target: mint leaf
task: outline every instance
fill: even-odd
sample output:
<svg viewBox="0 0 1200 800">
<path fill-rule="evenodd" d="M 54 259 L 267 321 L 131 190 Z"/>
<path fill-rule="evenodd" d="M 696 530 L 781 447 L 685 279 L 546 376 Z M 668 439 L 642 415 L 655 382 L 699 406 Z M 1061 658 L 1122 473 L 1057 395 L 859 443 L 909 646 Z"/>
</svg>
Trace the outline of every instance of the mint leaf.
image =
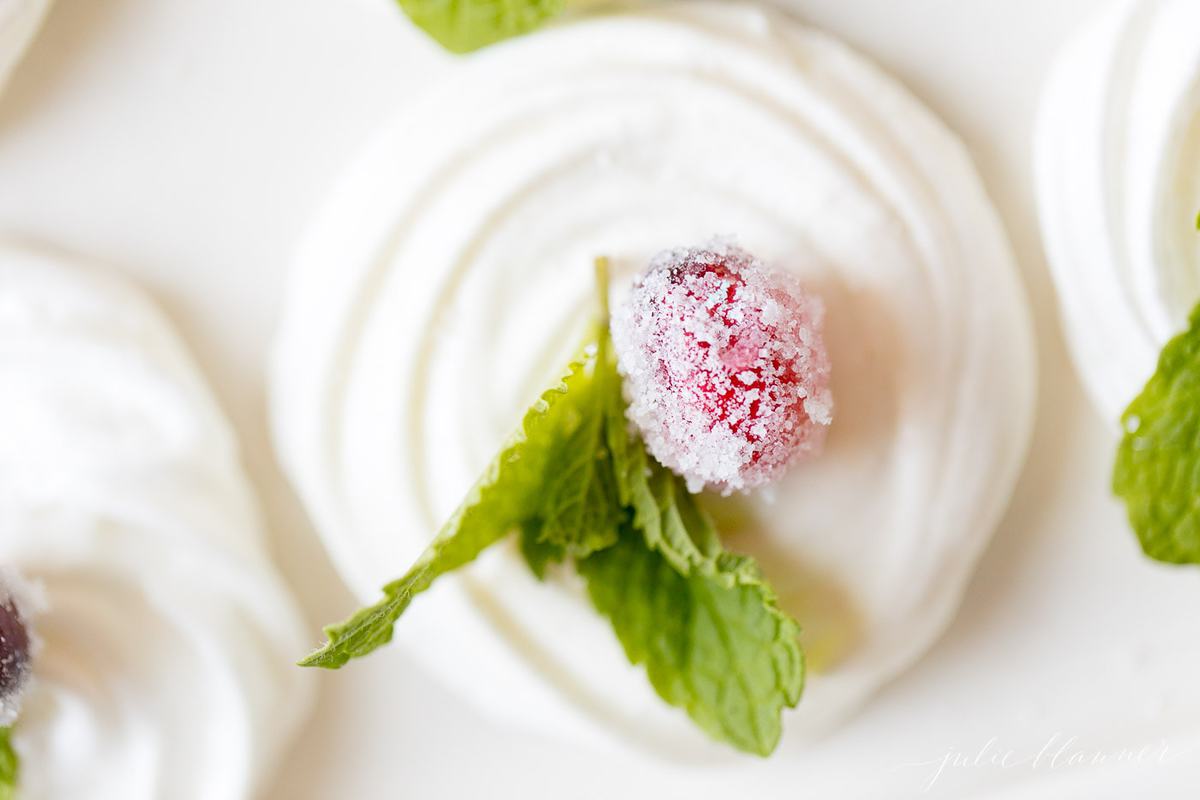
<svg viewBox="0 0 1200 800">
<path fill-rule="evenodd" d="M 11 729 L 3 726 L 0 730 L 0 800 L 15 800 L 20 768 L 19 760 L 11 741 Z"/>
<path fill-rule="evenodd" d="M 798 704 L 805 678 L 798 625 L 778 608 L 775 596 L 750 560 L 727 554 L 719 556 L 714 574 L 681 574 L 661 553 L 648 549 L 642 534 L 627 528 L 618 544 L 577 563 L 595 607 L 609 619 L 632 664 L 644 664 L 651 684 L 666 703 L 683 708 L 704 731 L 745 751 L 765 756 L 773 751 L 781 736 L 781 710 Z"/>
<path fill-rule="evenodd" d="M 589 418 L 586 398 L 596 395 L 592 385 L 598 351 L 593 348 L 572 364 L 562 382 L 544 393 L 525 415 L 522 423 L 413 567 L 402 577 L 384 587 L 384 598 L 339 624 L 326 627 L 327 643 L 298 663 L 302 665 L 338 669 L 353 658 L 361 657 L 392 640 L 393 627 L 415 595 L 427 589 L 436 578 L 474 560 L 486 548 L 513 532 L 540 525 L 539 512 L 547 495 L 545 487 L 553 471 L 559 470 L 560 442 L 574 437 Z M 568 489 L 560 482 L 560 494 Z"/>
<path fill-rule="evenodd" d="M 597 330 L 595 343 L 589 345 L 585 351 L 592 360 L 592 380 L 581 386 L 577 396 L 564 415 L 567 419 L 560 436 L 552 446 L 550 461 L 554 466 L 547 476 L 540 505 L 542 510 L 538 540 L 580 559 L 615 543 L 618 537 L 618 526 L 623 516 L 607 444 L 605 407 L 612 383 L 619 383 L 619 376 L 609 366 L 610 343 L 606 332 Z"/>
<path fill-rule="evenodd" d="M 751 559 L 724 552 L 714 526 L 681 479 L 655 462 L 626 421 L 619 373 L 607 325 L 605 262 L 596 264 L 602 310 L 591 340 L 560 385 L 542 395 L 518 430 L 408 574 L 385 587 L 382 601 L 325 630 L 330 641 L 300 664 L 336 668 L 390 641 L 394 625 L 413 598 L 441 575 L 473 560 L 482 550 L 510 533 L 518 533 L 520 550 L 536 577 L 543 578 L 548 564 L 572 558 L 597 609 L 608 617 L 631 662 L 645 665 L 651 684 L 666 701 L 683 709 L 707 732 L 748 752 L 768 755 L 780 741 L 782 708 L 797 705 L 805 678 L 798 624 L 780 610 L 774 594 Z"/>
<path fill-rule="evenodd" d="M 544 580 L 547 566 L 553 562 L 561 562 L 566 558 L 566 554 L 562 547 L 545 541 L 541 534 L 541 527 L 536 521 L 521 528 L 518 542 L 520 551 L 527 564 L 538 580 Z"/>
<path fill-rule="evenodd" d="M 413 22 L 448 50 L 455 53 L 466 53 L 496 42 L 534 30 L 549 19 L 561 13 L 565 6 L 565 0 L 398 0 L 400 6 Z"/>
<path fill-rule="evenodd" d="M 1148 557 L 1171 563 L 1200 563 L 1200 305 L 1191 314 L 1188 329 L 1168 342 L 1161 353 L 1155 373 L 1121 417 L 1125 432 L 1118 450 L 1113 477 L 1113 491 L 1126 502 L 1128 517 Z"/>
</svg>

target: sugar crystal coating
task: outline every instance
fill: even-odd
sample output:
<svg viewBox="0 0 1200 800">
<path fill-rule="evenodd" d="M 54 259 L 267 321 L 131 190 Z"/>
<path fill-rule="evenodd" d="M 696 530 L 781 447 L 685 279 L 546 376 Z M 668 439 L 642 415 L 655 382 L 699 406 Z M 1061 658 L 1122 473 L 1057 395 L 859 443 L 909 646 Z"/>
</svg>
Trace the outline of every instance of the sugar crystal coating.
<svg viewBox="0 0 1200 800">
<path fill-rule="evenodd" d="M 726 493 L 757 488 L 778 479 L 793 462 L 819 451 L 833 414 L 829 386 L 830 364 L 822 336 L 823 307 L 818 299 L 806 293 L 790 273 L 773 270 L 733 244 L 719 240 L 702 247 L 665 251 L 654 258 L 612 317 L 612 332 L 629 404 L 628 416 L 639 428 L 650 452 L 664 465 L 685 478 L 692 492 L 708 487 Z"/>
</svg>

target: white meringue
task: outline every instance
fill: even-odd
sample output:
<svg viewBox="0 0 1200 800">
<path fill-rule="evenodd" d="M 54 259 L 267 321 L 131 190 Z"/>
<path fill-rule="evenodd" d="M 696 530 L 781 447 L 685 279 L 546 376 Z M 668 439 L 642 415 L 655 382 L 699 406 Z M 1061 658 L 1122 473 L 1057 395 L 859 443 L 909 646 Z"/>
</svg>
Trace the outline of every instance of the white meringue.
<svg viewBox="0 0 1200 800">
<path fill-rule="evenodd" d="M 1153 372 L 1161 346 L 1184 327 L 1188 313 L 1200 297 L 1200 236 L 1195 227 L 1200 205 L 1200 4 L 1194 0 L 1121 0 L 1110 5 L 1063 50 L 1044 92 L 1036 139 L 1037 191 L 1042 228 L 1072 355 L 1094 405 L 1113 425 Z"/>
<path fill-rule="evenodd" d="M 363 603 L 377 600 L 380 586 L 409 567 L 543 385 L 565 364 L 592 309 L 592 258 L 607 254 L 623 282 L 661 249 L 729 233 L 766 261 L 794 269 L 825 302 L 837 417 L 824 456 L 791 472 L 774 495 L 716 509 L 729 546 L 755 554 L 805 631 L 811 671 L 805 698 L 784 723 L 791 735 L 818 730 L 840 719 L 927 649 L 953 616 L 966 581 L 1010 495 L 1030 430 L 1034 377 L 1029 319 L 1004 233 L 961 143 L 894 81 L 835 40 L 752 6 L 683 2 L 579 21 L 495 47 L 467 60 L 382 132 L 340 184 L 298 255 L 275 351 L 271 396 L 276 449 L 341 573 Z M 680 711 L 663 704 L 568 575 L 537 583 L 510 548 L 500 548 L 417 599 L 397 628 L 395 643 L 468 698 L 517 726 L 594 742 L 615 740 L 670 753 L 715 752 Z"/>
<path fill-rule="evenodd" d="M 33 681 L 13 733 L 22 761 L 21 800 L 245 800 L 274 765 L 308 706 L 311 677 L 292 665 L 309 641 L 291 597 L 267 558 L 258 510 L 239 462 L 235 437 L 191 360 L 165 320 L 143 295 L 92 268 L 0 242 L 0 564 L 11 566 L 40 588 L 44 607 L 33 620 L 41 646 L 33 661 Z"/>
</svg>

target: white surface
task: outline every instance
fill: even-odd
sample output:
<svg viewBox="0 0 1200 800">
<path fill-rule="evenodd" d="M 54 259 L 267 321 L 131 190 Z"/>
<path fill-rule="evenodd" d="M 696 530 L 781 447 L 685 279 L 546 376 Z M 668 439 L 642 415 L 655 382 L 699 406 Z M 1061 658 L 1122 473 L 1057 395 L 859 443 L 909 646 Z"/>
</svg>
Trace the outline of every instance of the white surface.
<svg viewBox="0 0 1200 800">
<path fill-rule="evenodd" d="M 26 800 L 156 800 L 237 800 L 245 797 L 270 774 L 310 705 L 312 678 L 288 667 L 288 657 L 305 640 L 298 609 L 265 554 L 260 515 L 237 460 L 237 443 L 200 375 L 164 319 L 141 294 L 92 267 L 0 242 L 0 520 L 0 564 L 18 569 L 39 597 L 29 621 L 38 641 L 31 684 L 12 741 L 23 760 L 20 796 Z"/>
<path fill-rule="evenodd" d="M 1167 742 L 1172 754 L 1184 751 L 1174 720 L 1200 714 L 1194 675 L 1200 658 L 1200 578 L 1193 572 L 1145 562 L 1107 490 L 1113 434 L 1088 408 L 1065 356 L 1034 219 L 1030 143 L 1039 85 L 1054 51 L 1096 0 L 797 0 L 793 7 L 884 64 L 966 139 L 1010 232 L 1035 306 L 1041 388 L 1033 451 L 1011 506 L 947 636 L 834 737 L 811 748 L 786 746 L 773 760 L 688 768 L 654 767 L 632 757 L 607 756 L 599 767 L 592 753 L 568 743 L 519 734 L 481 719 L 394 649 L 320 681 L 325 690 L 315 720 L 267 797 L 274 799 L 506 796 L 525 798 L 727 796 L 874 798 L 961 797 L 993 790 L 1021 798 L 1032 779 L 1074 780 L 1077 768 L 1042 761 L 992 767 L 988 753 L 1007 750 L 1030 760 L 1057 734 L 1075 751 Z M 0 225 L 123 265 L 167 304 L 238 425 L 255 479 L 266 498 L 278 553 L 308 609 L 315 643 L 318 623 L 344 615 L 354 602 L 337 581 L 270 461 L 263 398 L 264 354 L 293 247 L 334 177 L 375 127 L 392 116 L 408 93 L 431 79 L 445 61 L 383 0 L 211 0 L 65 0 L 57 5 L 0 104 Z M 1141 796 L 1184 797 L 1195 791 L 1175 770 L 1150 763 L 1138 773 Z M 1047 790 L 1055 798 L 1131 796 L 1127 787 L 1101 773 L 1100 788 Z M 952 747 L 969 756 L 922 793 L 933 767 Z"/>
<path fill-rule="evenodd" d="M 1113 424 L 1152 373 L 1162 344 L 1183 328 L 1200 292 L 1200 237 L 1195 229 L 1200 195 L 1200 5 L 1195 0 L 1121 0 L 1084 29 L 1063 52 L 1048 83 L 1038 127 L 1036 152 L 1039 210 L 1072 351 L 1095 404 Z"/>
<path fill-rule="evenodd" d="M 785 714 L 785 742 L 832 727 L 925 650 L 951 619 L 966 580 L 1007 501 L 1027 443 L 1033 398 L 1031 333 L 1012 260 L 991 208 L 958 141 L 893 81 L 834 40 L 752 7 L 697 3 L 585 20 L 492 50 L 462 66 L 386 125 L 340 184 L 302 244 L 285 306 L 272 382 L 273 423 L 281 456 L 347 582 L 365 604 L 414 561 L 480 474 L 528 405 L 570 359 L 594 303 L 592 259 L 609 255 L 618 292 L 662 247 L 701 242 L 717 231 L 734 231 L 755 254 L 791 270 L 824 299 L 838 413 L 823 455 L 772 487 L 773 502 L 758 494 L 736 502 L 738 524 L 721 526 L 733 546 L 755 556 L 803 628 L 810 669 L 801 708 Z M 556 737 L 596 741 L 607 735 L 626 745 L 695 758 L 733 760 L 655 694 L 569 573 L 539 584 L 511 546 L 444 582 L 414 603 L 395 640 L 436 677 L 508 723 Z"/>
</svg>

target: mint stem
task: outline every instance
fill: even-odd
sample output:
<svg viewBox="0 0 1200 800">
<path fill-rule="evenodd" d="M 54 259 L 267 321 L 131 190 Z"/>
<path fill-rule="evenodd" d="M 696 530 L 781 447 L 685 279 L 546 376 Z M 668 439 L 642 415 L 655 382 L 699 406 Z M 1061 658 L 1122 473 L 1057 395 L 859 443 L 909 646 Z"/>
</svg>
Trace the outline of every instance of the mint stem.
<svg viewBox="0 0 1200 800">
<path fill-rule="evenodd" d="M 609 259 L 605 256 L 596 257 L 594 262 L 595 278 L 599 303 L 600 318 L 604 325 L 607 326 L 610 314 L 609 307 Z"/>
</svg>

